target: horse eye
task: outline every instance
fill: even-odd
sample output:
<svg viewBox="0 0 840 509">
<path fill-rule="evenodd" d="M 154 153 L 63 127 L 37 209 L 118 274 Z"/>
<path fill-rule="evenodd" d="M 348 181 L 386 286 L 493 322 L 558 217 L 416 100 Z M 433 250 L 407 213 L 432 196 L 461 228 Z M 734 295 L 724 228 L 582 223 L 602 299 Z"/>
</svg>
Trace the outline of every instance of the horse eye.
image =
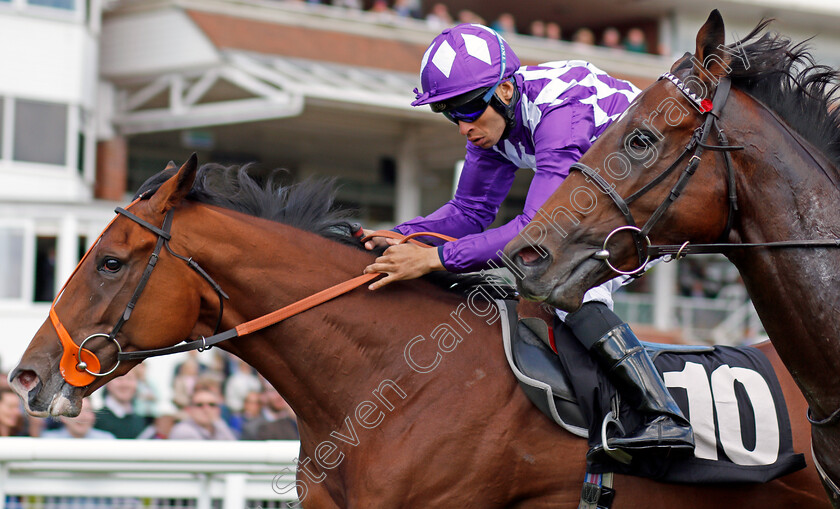
<svg viewBox="0 0 840 509">
<path fill-rule="evenodd" d="M 648 148 L 654 144 L 654 140 L 650 132 L 644 131 L 635 132 L 628 141 L 631 147 L 635 149 L 642 150 Z"/>
<path fill-rule="evenodd" d="M 121 261 L 115 258 L 111 257 L 106 257 L 103 261 L 99 269 L 106 272 L 115 273 L 119 271 L 123 265 Z"/>
</svg>

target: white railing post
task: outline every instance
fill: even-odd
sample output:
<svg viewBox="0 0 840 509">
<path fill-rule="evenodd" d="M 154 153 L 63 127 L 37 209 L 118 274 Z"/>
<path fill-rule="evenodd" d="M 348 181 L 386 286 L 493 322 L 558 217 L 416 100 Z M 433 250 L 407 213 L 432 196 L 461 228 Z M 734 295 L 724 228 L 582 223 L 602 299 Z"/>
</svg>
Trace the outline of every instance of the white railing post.
<svg viewBox="0 0 840 509">
<path fill-rule="evenodd" d="M 6 489 L 6 485 L 8 481 L 8 465 L 4 462 L 0 462 L 0 509 L 5 509 Z"/>
<path fill-rule="evenodd" d="M 222 509 L 242 509 L 246 507 L 246 495 L 245 490 L 247 478 L 245 474 L 237 473 L 230 473 L 225 476 L 225 489 Z"/>
<path fill-rule="evenodd" d="M 199 483 L 199 490 L 196 502 L 196 509 L 211 509 L 212 503 L 210 488 L 210 474 L 203 473 L 198 475 Z"/>
</svg>

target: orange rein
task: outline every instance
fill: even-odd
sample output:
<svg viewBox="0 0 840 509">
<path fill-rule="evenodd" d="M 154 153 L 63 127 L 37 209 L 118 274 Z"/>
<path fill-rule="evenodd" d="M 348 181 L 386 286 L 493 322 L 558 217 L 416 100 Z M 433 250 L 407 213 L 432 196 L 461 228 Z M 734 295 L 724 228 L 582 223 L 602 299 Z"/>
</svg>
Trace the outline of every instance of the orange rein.
<svg viewBox="0 0 840 509">
<path fill-rule="evenodd" d="M 105 374 L 99 373 L 101 363 L 94 353 L 75 343 L 61 322 L 55 310 L 55 306 L 72 278 L 98 242 L 114 221 L 116 216 L 106 227 L 81 260 L 56 297 L 51 306 L 49 315 L 63 348 L 63 353 L 60 363 L 60 373 L 68 384 L 78 387 L 83 387 L 93 382 L 97 377 L 112 373 L 119 364 L 120 360 L 140 360 L 149 357 L 193 349 L 203 350 L 219 342 L 256 332 L 346 293 L 382 275 L 382 273 L 365 274 L 343 282 L 260 317 L 241 324 L 233 329 L 195 342 L 195 345 L 183 345 L 147 351 L 119 352 L 116 365 Z M 411 242 L 424 247 L 433 247 L 413 239 L 422 236 L 429 236 L 448 241 L 455 241 L 453 237 L 431 232 L 419 232 L 406 236 L 390 230 L 380 230 L 360 239 L 361 243 L 378 236 L 400 240 L 400 243 Z M 129 209 L 139 198 L 125 208 Z M 88 338 L 96 336 L 108 336 L 104 334 L 97 334 Z"/>
<path fill-rule="evenodd" d="M 382 273 L 372 273 L 356 277 L 333 286 L 273 312 L 235 327 L 237 335 L 241 336 L 257 331 L 286 319 L 350 291 L 382 275 Z M 433 247 L 413 239 L 422 236 L 429 236 L 448 241 L 453 241 L 458 239 L 433 232 L 418 232 L 406 236 L 390 230 L 379 230 L 359 240 L 362 244 L 375 237 L 383 237 L 395 239 L 399 239 L 401 243 L 410 242 L 425 247 Z"/>
</svg>

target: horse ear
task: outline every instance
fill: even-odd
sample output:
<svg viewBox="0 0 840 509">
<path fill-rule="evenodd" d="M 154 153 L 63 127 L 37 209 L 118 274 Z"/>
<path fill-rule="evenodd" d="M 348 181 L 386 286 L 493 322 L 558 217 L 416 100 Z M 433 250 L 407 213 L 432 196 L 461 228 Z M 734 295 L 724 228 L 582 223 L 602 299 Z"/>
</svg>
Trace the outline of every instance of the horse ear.
<svg viewBox="0 0 840 509">
<path fill-rule="evenodd" d="M 171 160 L 169 162 L 164 169 L 164 171 L 172 170 L 177 168 L 177 166 L 175 162 Z"/>
<path fill-rule="evenodd" d="M 163 214 L 182 201 L 192 188 L 195 179 L 197 168 L 197 156 L 194 152 L 190 157 L 180 168 L 177 174 L 170 178 L 165 182 L 161 186 L 149 200 L 152 210 L 160 214 Z M 171 161 L 169 165 L 176 166 Z M 167 170 L 171 167 L 167 166 Z"/>
<path fill-rule="evenodd" d="M 723 19 L 719 11 L 715 9 L 710 14 L 704 25 L 700 29 L 696 37 L 695 66 L 703 65 L 701 69 L 697 69 L 700 78 L 707 82 L 710 74 L 716 80 L 731 71 L 729 64 L 730 56 L 725 50 L 725 29 Z"/>
</svg>

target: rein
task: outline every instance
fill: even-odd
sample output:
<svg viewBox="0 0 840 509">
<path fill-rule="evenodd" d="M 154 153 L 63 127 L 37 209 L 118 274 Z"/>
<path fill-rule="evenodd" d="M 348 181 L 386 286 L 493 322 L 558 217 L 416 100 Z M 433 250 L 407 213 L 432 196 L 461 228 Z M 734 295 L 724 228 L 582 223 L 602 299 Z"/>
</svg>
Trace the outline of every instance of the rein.
<svg viewBox="0 0 840 509">
<path fill-rule="evenodd" d="M 222 320 L 224 300 L 229 298 L 217 283 L 194 260 L 175 253 L 169 245 L 174 209 L 168 211 L 160 228 L 126 210 L 143 198 L 142 194 L 125 209 L 119 207 L 114 210 L 118 214 L 106 227 L 82 259 L 55 299 L 50 310 L 50 319 L 58 334 L 64 350 L 60 365 L 61 375 L 69 384 L 78 387 L 86 386 L 96 379 L 112 374 L 123 361 L 132 361 L 194 350 L 203 351 L 223 341 L 253 333 L 280 322 L 346 293 L 382 275 L 382 273 L 365 274 L 340 283 L 284 307 L 220 333 L 218 331 Z M 104 234 L 120 214 L 159 236 L 153 252 L 137 286 L 125 308 L 110 334 L 98 333 L 90 335 L 77 346 L 58 317 L 55 306 L 67 285 Z M 182 344 L 156 349 L 124 352 L 116 337 L 121 328 L 130 317 L 159 259 L 163 246 L 176 258 L 183 261 L 209 284 L 219 297 L 220 309 L 213 335 Z M 105 337 L 117 346 L 117 361 L 110 370 L 102 373 L 99 358 L 83 346 L 90 340 L 97 337 Z M 380 230 L 360 239 L 361 243 L 378 236 L 401 240 L 400 243 L 411 242 L 424 247 L 432 247 L 414 239 L 421 236 L 429 236 L 448 241 L 457 240 L 448 236 L 431 232 L 419 232 L 406 236 L 393 231 Z M 361 229 L 353 237 L 361 237 Z"/>
</svg>

